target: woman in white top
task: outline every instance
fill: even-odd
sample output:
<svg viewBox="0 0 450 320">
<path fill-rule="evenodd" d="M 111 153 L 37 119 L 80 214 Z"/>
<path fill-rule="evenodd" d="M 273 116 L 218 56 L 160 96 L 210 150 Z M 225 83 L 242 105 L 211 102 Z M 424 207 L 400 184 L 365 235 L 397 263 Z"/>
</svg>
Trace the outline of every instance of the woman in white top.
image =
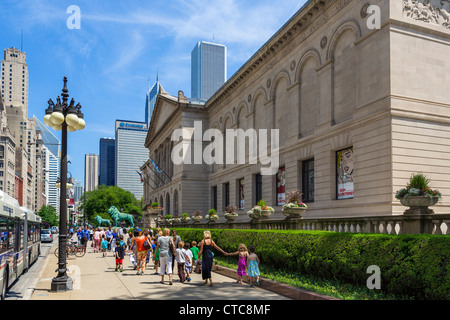
<svg viewBox="0 0 450 320">
<path fill-rule="evenodd" d="M 157 248 L 156 246 L 155 252 L 157 252 L 159 248 L 161 249 L 159 255 L 160 259 L 161 275 L 161 279 L 160 283 L 164 284 L 164 275 L 167 274 L 169 275 L 169 285 L 172 285 L 172 253 L 170 250 L 170 244 L 175 248 L 172 238 L 168 235 L 170 235 L 170 230 L 166 228 L 163 231 L 163 235 L 158 237 L 157 244 Z"/>
</svg>

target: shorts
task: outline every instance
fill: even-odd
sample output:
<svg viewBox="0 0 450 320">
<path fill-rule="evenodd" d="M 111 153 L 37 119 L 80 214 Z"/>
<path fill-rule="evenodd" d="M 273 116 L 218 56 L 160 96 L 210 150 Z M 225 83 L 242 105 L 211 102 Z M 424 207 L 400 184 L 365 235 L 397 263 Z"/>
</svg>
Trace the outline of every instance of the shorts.
<svg viewBox="0 0 450 320">
<path fill-rule="evenodd" d="M 192 267 L 191 265 L 185 265 L 185 268 L 186 272 L 187 272 L 191 273 Z"/>
<path fill-rule="evenodd" d="M 117 259 L 116 257 L 116 265 L 123 264 L 123 259 Z"/>
</svg>

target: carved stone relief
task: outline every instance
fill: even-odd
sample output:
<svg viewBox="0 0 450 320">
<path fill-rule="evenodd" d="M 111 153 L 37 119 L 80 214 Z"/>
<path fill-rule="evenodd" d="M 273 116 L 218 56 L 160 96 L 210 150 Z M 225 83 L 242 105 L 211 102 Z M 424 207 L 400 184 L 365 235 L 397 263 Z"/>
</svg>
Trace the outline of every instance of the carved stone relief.
<svg viewBox="0 0 450 320">
<path fill-rule="evenodd" d="M 435 24 L 440 25 L 450 30 L 450 0 L 403 0 L 403 12 L 404 16 L 417 20 Z"/>
</svg>

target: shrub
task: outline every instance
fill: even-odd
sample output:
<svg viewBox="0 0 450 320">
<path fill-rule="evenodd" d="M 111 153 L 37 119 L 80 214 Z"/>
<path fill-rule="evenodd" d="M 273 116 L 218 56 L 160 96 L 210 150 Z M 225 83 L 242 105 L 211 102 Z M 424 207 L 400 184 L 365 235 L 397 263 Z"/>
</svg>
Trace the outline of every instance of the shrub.
<svg viewBox="0 0 450 320">
<path fill-rule="evenodd" d="M 257 254 L 263 264 L 289 272 L 297 272 L 327 279 L 335 279 L 351 284 L 365 286 L 368 278 L 367 269 L 371 264 L 379 267 L 381 271 L 381 290 L 388 294 L 413 296 L 417 299 L 450 299 L 450 242 L 450 238 L 445 235 L 403 235 L 338 233 L 322 231 L 304 231 L 296 230 L 286 231 L 264 230 L 228 230 L 210 229 L 213 239 L 225 252 L 235 252 L 240 244 L 255 245 Z M 201 241 L 203 237 L 203 229 L 176 229 L 184 241 Z"/>
</svg>

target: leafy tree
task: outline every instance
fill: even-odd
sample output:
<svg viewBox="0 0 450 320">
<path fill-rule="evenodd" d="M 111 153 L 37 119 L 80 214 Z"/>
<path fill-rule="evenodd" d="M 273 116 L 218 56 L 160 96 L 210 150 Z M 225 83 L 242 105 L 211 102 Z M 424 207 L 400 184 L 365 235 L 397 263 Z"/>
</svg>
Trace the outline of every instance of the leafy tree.
<svg viewBox="0 0 450 320">
<path fill-rule="evenodd" d="M 37 213 L 42 219 L 42 220 L 46 222 L 52 226 L 57 226 L 59 222 L 58 218 L 58 214 L 53 206 L 49 205 L 43 205 L 39 211 Z"/>
<path fill-rule="evenodd" d="M 137 214 L 139 217 L 142 213 L 140 200 L 139 202 L 132 193 L 117 186 L 110 186 L 100 185 L 96 190 L 85 192 L 80 199 L 81 204 L 80 209 L 84 211 L 86 219 L 92 222 L 94 221 L 95 216 L 99 215 L 105 219 L 110 219 L 108 212 L 109 206 L 115 206 L 119 211 L 132 214 Z"/>
</svg>

